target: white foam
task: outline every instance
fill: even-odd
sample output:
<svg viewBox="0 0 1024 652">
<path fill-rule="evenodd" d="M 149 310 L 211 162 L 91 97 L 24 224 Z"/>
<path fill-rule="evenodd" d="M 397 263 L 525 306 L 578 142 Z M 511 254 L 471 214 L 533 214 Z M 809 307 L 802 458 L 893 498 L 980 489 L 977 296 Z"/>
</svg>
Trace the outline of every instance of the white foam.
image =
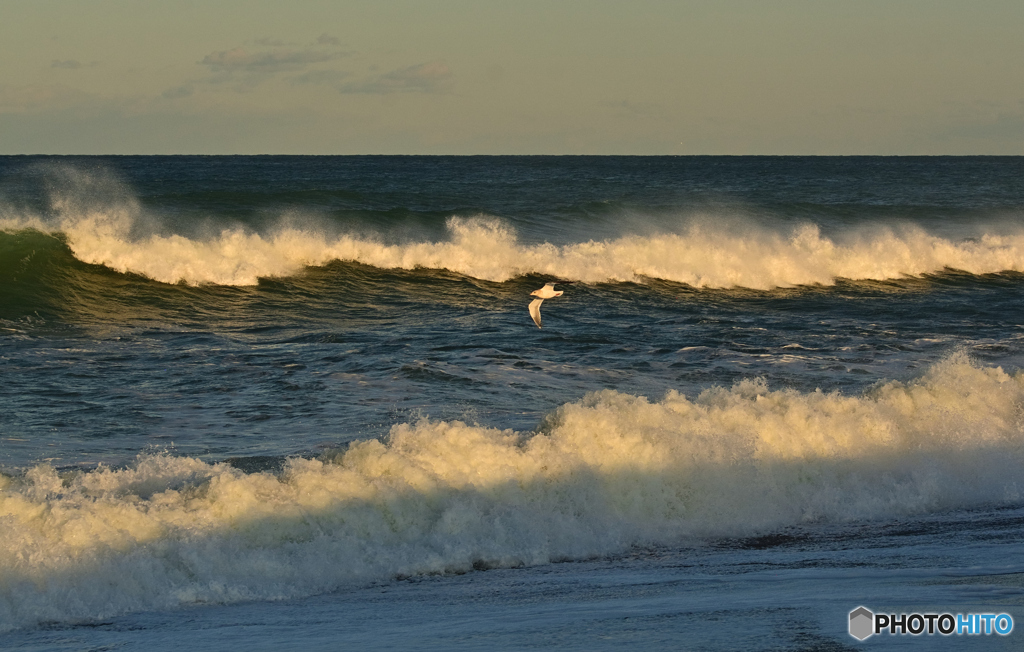
<svg viewBox="0 0 1024 652">
<path fill-rule="evenodd" d="M 399 575 L 470 570 L 476 564 L 511 566 L 610 553 L 638 543 L 674 543 L 689 537 L 748 535 L 796 523 L 882 518 L 963 507 L 1019 502 L 1024 473 L 1024 435 L 1019 407 L 1024 403 L 1024 374 L 977 366 L 960 355 L 933 366 L 916 382 L 883 384 L 860 396 L 768 389 L 762 381 L 745 380 L 730 388 L 713 388 L 692 399 L 670 391 L 660 402 L 607 390 L 559 408 L 536 435 L 451 422 L 424 421 L 395 426 L 387 443 L 363 440 L 332 459 L 291 459 L 282 474 L 245 473 L 226 465 L 164 455 L 143 456 L 128 469 L 63 474 L 43 464 L 18 477 L 0 477 L 0 629 L 191 603 L 286 598 Z"/>
<path fill-rule="evenodd" d="M 939 272 L 950 267 L 976 274 L 1024 270 L 1024 232 L 995 234 L 957 240 L 932 234 L 918 226 L 850 230 L 827 238 L 815 224 L 773 229 L 719 215 L 681 218 L 676 231 L 651 235 L 632 235 L 560 245 L 523 243 L 508 223 L 495 217 L 449 218 L 447 239 L 386 244 L 382 239 L 297 226 L 284 216 L 279 227 L 259 234 L 241 227 L 221 228 L 203 237 L 175 236 L 144 210 L 128 189 L 109 175 L 62 168 L 54 171 L 50 215 L 45 219 L 8 208 L 0 216 L 0 230 L 31 229 L 63 232 L 74 255 L 82 261 L 142 275 L 166 283 L 253 285 L 262 277 L 293 276 L 307 266 L 319 266 L 335 260 L 356 262 L 385 269 L 442 269 L 498 283 L 529 273 L 585 282 L 633 281 L 654 278 L 711 288 L 743 287 L 761 289 L 810 284 L 833 284 L 837 278 L 882 280 Z"/>
<path fill-rule="evenodd" d="M 391 245 L 351 235 L 331 235 L 287 227 L 266 235 L 231 228 L 203 241 L 175 235 L 132 240 L 117 236 L 107 224 L 88 219 L 64 224 L 74 255 L 86 262 L 105 265 L 121 272 L 135 272 L 166 283 L 254 285 L 260 277 L 291 276 L 306 266 L 319 266 L 334 260 L 350 261 L 387 269 L 439 268 L 486 280 L 502 282 L 527 273 L 587 282 L 637 281 L 647 277 L 712 288 L 743 287 L 761 289 L 811 284 L 833 284 L 837 278 L 882 280 L 959 269 L 975 274 L 1024 270 L 1024 235 L 985 235 L 978 240 L 956 242 L 930 234 L 919 227 L 907 226 L 901 230 L 879 229 L 869 234 L 849 235 L 843 243 L 823 236 L 816 225 L 808 224 L 783 233 L 752 228 L 747 234 L 690 224 L 682 233 L 620 238 L 563 245 L 519 243 L 514 230 L 497 218 L 449 218 L 449 240 Z"/>
</svg>

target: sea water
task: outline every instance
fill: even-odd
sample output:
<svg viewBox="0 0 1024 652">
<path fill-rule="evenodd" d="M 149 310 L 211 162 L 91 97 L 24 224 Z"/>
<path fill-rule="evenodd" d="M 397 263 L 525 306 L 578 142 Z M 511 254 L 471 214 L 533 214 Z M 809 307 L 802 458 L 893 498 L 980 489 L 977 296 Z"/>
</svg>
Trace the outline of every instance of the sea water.
<svg viewBox="0 0 1024 652">
<path fill-rule="evenodd" d="M 1024 158 L 618 157 L 5 157 L 0 169 L 0 645 L 30 649 L 176 648 L 185 635 L 198 649 L 479 648 L 843 650 L 850 647 L 1018 649 L 1024 619 Z M 1021 623 L 1010 635 L 876 635 L 861 644 L 847 633 L 848 613 L 862 604 L 877 613 L 1007 613 Z M 565 295 L 544 302 L 542 330 L 528 314 L 529 292 L 552 280 Z"/>
</svg>

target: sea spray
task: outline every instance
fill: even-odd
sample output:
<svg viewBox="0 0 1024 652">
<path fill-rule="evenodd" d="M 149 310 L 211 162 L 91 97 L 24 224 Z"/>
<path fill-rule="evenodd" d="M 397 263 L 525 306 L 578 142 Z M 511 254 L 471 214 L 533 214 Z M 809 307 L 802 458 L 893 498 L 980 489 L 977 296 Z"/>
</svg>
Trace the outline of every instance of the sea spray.
<svg viewBox="0 0 1024 652">
<path fill-rule="evenodd" d="M 734 204 L 682 203 L 666 212 L 660 203 L 626 207 L 606 216 L 598 237 L 586 217 L 562 223 L 563 204 L 587 206 L 607 191 L 602 161 L 594 160 L 596 178 L 584 176 L 546 190 L 533 208 L 449 216 L 444 234 L 427 238 L 411 226 L 421 218 L 414 212 L 392 220 L 393 187 L 377 187 L 383 161 L 337 159 L 333 167 L 320 165 L 285 183 L 249 182 L 246 175 L 262 168 L 243 160 L 238 171 L 217 160 L 201 161 L 228 176 L 214 183 L 203 177 L 180 183 L 156 176 L 141 195 L 127 179 L 133 175 L 93 163 L 40 162 L 11 168 L 25 180 L 5 186 L 0 197 L 0 231 L 33 230 L 60 233 L 80 261 L 143 275 L 163 283 L 254 285 L 260 278 L 288 276 L 337 260 L 391 269 L 443 269 L 479 279 L 499 282 L 530 274 L 595 283 L 661 279 L 698 287 L 767 289 L 811 284 L 831 285 L 837 279 L 880 280 L 957 270 L 978 274 L 1024 270 L 1024 237 L 1014 213 L 993 213 L 989 227 L 967 210 L 986 203 L 1006 204 L 1007 198 L 982 200 L 966 193 L 961 228 L 932 228 L 945 221 L 920 212 L 921 201 L 941 202 L 950 183 L 966 183 L 956 174 L 932 186 L 904 185 L 890 198 L 888 175 L 874 180 L 885 184 L 857 205 L 863 183 L 825 170 L 849 167 L 850 161 L 813 161 L 812 169 L 822 165 L 821 178 L 800 159 L 728 164 L 793 167 L 807 196 L 788 208 L 759 210 L 739 197 Z M 540 223 L 558 225 L 563 241 L 537 241 L 535 214 L 552 213 Z M 711 169 L 664 161 L 666 175 L 679 164 L 689 176 L 670 180 L 684 188 Z M 150 162 L 169 166 L 161 175 L 191 171 L 187 159 L 163 161 L 134 162 L 144 172 Z M 876 215 L 875 204 L 900 206 L 908 192 L 916 199 L 901 212 Z M 760 171 L 749 183 L 771 194 L 779 191 Z M 983 162 L 988 176 L 1013 173 L 1004 162 Z M 645 178 L 628 176 L 620 191 L 639 192 Z M 353 206 L 333 214 L 309 197 Z M 398 185 L 422 199 L 423 189 L 411 178 Z M 319 185 L 311 196 L 307 175 L 326 171 Z M 461 174 L 474 176 L 487 167 L 472 163 Z M 651 173 L 647 161 L 616 161 L 617 166 L 639 165 Z M 849 179 L 848 196 L 838 192 L 836 179 Z M 349 178 L 352 168 L 364 165 L 369 176 Z M 863 214 L 852 220 L 846 211 L 855 204 Z M 897 169 L 924 163 L 891 161 Z M 880 172 L 868 165 L 859 172 L 869 177 Z M 962 191 L 980 192 L 982 187 L 972 181 Z M 946 164 L 934 160 L 924 167 L 942 170 Z M 432 206 L 430 221 L 443 219 Z M 821 214 L 803 214 L 809 205 Z M 283 195 L 272 192 L 283 183 Z M 803 215 L 795 222 L 790 210 Z M 524 196 L 519 187 L 510 196 Z"/>
<path fill-rule="evenodd" d="M 1024 374 L 974 364 L 961 354 L 934 365 L 917 381 L 882 383 L 861 395 L 769 389 L 763 381 L 745 380 L 729 388 L 711 387 L 692 399 L 671 391 L 659 402 L 610 390 L 593 393 L 550 414 L 537 433 L 520 433 L 458 422 L 423 421 L 396 425 L 385 442 L 365 440 L 318 459 L 290 458 L 281 473 L 244 473 L 233 466 L 168 455 L 142 455 L 129 468 L 59 472 L 45 463 L 0 481 L 0 627 L 8 629 L 44 621 L 99 618 L 122 612 L 192 603 L 289 598 L 397 576 L 533 564 L 612 553 L 636 544 L 677 543 L 692 537 L 745 536 L 804 522 L 873 519 L 1019 501 L 1024 457 Z"/>
<path fill-rule="evenodd" d="M 443 269 L 479 279 L 499 282 L 529 274 L 587 282 L 634 282 L 652 278 L 710 288 L 744 287 L 758 289 L 814 284 L 831 285 L 839 278 L 883 280 L 959 269 L 974 274 L 1024 270 L 1024 233 L 987 233 L 978 238 L 956 240 L 931 234 L 919 226 L 860 228 L 825 237 L 813 222 L 781 229 L 750 224 L 743 228 L 714 226 L 714 220 L 682 218 L 678 232 L 561 244 L 523 244 L 509 222 L 490 216 L 448 218 L 446 240 L 389 244 L 381 237 L 335 233 L 319 227 L 295 227 L 295 219 L 283 220 L 281 226 L 260 233 L 241 226 L 222 228 L 207 236 L 188 236 L 172 233 L 152 233 L 153 227 L 140 228 L 138 207 L 130 205 L 115 209 L 61 212 L 56 229 L 64 234 L 74 255 L 84 262 L 103 265 L 120 272 L 134 272 L 165 283 L 252 285 L 260 278 L 295 275 L 308 266 L 319 266 L 338 260 L 388 269 Z M 41 228 L 39 217 L 5 218 L 2 229 Z"/>
</svg>

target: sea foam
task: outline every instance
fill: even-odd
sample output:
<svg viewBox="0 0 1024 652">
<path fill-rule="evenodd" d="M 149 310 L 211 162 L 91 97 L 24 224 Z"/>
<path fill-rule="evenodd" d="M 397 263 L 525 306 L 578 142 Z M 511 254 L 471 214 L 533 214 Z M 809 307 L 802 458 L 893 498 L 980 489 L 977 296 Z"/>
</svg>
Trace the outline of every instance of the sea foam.
<svg viewBox="0 0 1024 652">
<path fill-rule="evenodd" d="M 32 229 L 63 233 L 73 254 L 82 261 L 145 276 L 164 283 L 254 285 L 262 277 L 284 277 L 334 261 L 348 261 L 386 269 L 438 268 L 497 283 L 528 274 L 593 283 L 641 281 L 649 277 L 708 288 L 744 287 L 758 289 L 814 284 L 832 285 L 838 278 L 883 280 L 958 269 L 974 274 L 1024 270 L 1024 233 L 981 233 L 976 237 L 957 239 L 936 235 L 909 222 L 897 228 L 880 227 L 849 229 L 826 237 L 816 223 L 771 227 L 719 215 L 681 216 L 674 230 L 558 244 L 522 242 L 510 222 L 492 216 L 452 217 L 447 220 L 447 237 L 436 241 L 403 241 L 344 232 L 340 224 L 326 229 L 294 225 L 302 220 L 282 215 L 279 226 L 259 232 L 240 226 L 218 229 L 213 215 L 202 235 L 184 236 L 146 211 L 122 183 L 108 175 L 63 168 L 53 173 L 61 190 L 51 190 L 51 206 L 45 218 L 8 209 L 0 213 L 0 230 Z"/>
<path fill-rule="evenodd" d="M 450 218 L 447 223 L 448 240 L 386 244 L 379 239 L 344 234 L 332 235 L 313 229 L 282 227 L 263 234 L 240 228 L 225 229 L 206 239 L 164 234 L 131 239 L 131 227 L 108 215 L 86 216 L 61 221 L 60 228 L 75 256 L 86 263 L 103 265 L 120 272 L 133 272 L 164 283 L 254 285 L 260 278 L 296 275 L 306 266 L 319 266 L 335 261 L 355 262 L 386 269 L 441 269 L 497 283 L 530 273 L 590 283 L 640 281 L 650 277 L 703 288 L 744 287 L 758 289 L 814 284 L 832 285 L 838 278 L 882 280 L 940 272 L 950 268 L 977 274 L 1024 270 L 1024 235 L 985 234 L 979 238 L 956 241 L 929 233 L 917 225 L 847 233 L 841 238 L 825 237 L 817 225 L 807 223 L 787 230 L 718 228 L 701 221 L 688 223 L 679 233 L 624 237 L 559 245 L 521 243 L 511 225 L 494 217 Z M 8 219 L 6 229 L 17 225 Z"/>
<path fill-rule="evenodd" d="M 692 399 L 671 391 L 658 402 L 606 389 L 559 408 L 532 434 L 456 422 L 425 421 L 395 425 L 386 441 L 366 440 L 320 459 L 290 459 L 281 473 L 245 473 L 228 465 L 166 455 L 143 455 L 127 468 L 61 473 L 44 463 L 17 475 L 0 476 L 0 629 L 45 622 L 100 618 L 128 611 L 195 603 L 282 599 L 400 576 L 536 564 L 606 554 L 645 544 L 677 545 L 695 538 L 751 535 L 795 524 L 890 518 L 908 514 L 1019 502 L 1024 476 L 1024 374 L 977 366 L 960 354 L 935 365 L 916 381 L 883 383 L 861 395 L 769 389 L 763 381 L 745 380 L 729 388 L 712 387 Z"/>
</svg>

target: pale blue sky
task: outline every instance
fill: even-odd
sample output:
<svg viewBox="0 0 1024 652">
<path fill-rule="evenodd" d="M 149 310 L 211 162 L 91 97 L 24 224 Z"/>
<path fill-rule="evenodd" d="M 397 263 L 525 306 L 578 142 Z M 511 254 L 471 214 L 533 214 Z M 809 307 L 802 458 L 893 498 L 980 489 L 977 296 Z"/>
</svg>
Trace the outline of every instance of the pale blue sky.
<svg viewBox="0 0 1024 652">
<path fill-rule="evenodd" d="M 0 154 L 30 153 L 565 154 L 1024 154 L 1024 1 L 859 1 L 530 1 L 241 1 L 0 0 Z"/>
</svg>

